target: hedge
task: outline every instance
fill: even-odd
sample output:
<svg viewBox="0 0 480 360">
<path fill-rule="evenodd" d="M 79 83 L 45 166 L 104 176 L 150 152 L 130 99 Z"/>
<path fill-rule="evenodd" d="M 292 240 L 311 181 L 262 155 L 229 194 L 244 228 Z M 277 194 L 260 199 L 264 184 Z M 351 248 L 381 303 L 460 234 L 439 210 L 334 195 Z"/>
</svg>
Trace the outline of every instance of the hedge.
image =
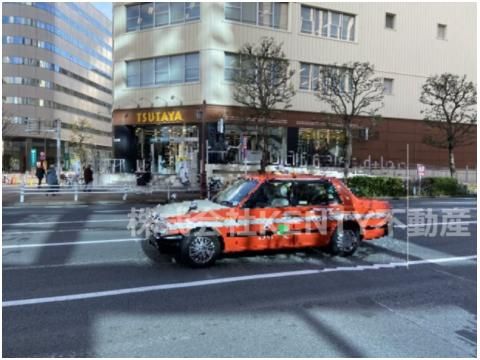
<svg viewBox="0 0 480 360">
<path fill-rule="evenodd" d="M 397 197 L 405 195 L 405 191 L 403 179 L 391 177 L 378 177 L 357 176 L 348 178 L 347 185 L 355 195 L 363 197 L 371 197 L 388 196 Z"/>
<path fill-rule="evenodd" d="M 456 179 L 448 177 L 428 177 L 421 180 L 421 195 L 432 196 L 456 196 L 467 195 L 468 191 L 466 186 L 458 182 Z"/>
<path fill-rule="evenodd" d="M 355 176 L 347 179 L 347 185 L 355 195 L 362 197 L 381 197 L 385 196 L 394 197 L 406 196 L 405 182 L 402 178 L 384 177 Z M 421 194 L 418 193 L 419 187 L 418 181 L 410 181 L 409 186 L 409 192 L 412 196 L 415 187 L 415 195 L 426 196 L 460 196 L 467 195 L 468 191 L 466 186 L 458 182 L 456 179 L 448 177 L 428 177 L 422 179 L 421 188 Z"/>
</svg>

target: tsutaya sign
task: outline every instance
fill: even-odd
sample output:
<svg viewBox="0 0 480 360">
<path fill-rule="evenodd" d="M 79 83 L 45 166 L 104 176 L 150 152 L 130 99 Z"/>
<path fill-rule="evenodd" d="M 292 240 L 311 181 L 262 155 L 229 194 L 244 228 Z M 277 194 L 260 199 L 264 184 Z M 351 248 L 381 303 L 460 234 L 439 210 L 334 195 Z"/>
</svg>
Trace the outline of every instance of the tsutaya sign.
<svg viewBox="0 0 480 360">
<path fill-rule="evenodd" d="M 184 120 L 182 113 L 179 111 L 158 111 L 154 112 L 136 112 L 136 124 L 149 124 L 169 122 L 179 122 Z"/>
</svg>

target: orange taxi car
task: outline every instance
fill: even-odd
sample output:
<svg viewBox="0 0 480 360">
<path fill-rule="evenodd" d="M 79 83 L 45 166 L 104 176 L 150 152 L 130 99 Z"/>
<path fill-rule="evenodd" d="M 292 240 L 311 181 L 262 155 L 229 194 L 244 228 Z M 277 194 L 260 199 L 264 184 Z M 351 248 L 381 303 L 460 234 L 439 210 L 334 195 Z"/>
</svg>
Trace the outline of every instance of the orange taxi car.
<svg viewBox="0 0 480 360">
<path fill-rule="evenodd" d="M 150 233 L 149 242 L 162 252 L 174 251 L 177 258 L 182 262 L 195 267 L 209 266 L 223 254 L 249 251 L 314 247 L 327 247 L 332 254 L 346 256 L 353 254 L 362 240 L 369 240 L 382 237 L 388 234 L 390 229 L 391 209 L 388 203 L 384 201 L 358 198 L 339 179 L 308 175 L 287 175 L 266 174 L 262 175 L 247 175 L 238 179 L 211 199 L 175 203 L 156 206 L 146 223 Z"/>
</svg>

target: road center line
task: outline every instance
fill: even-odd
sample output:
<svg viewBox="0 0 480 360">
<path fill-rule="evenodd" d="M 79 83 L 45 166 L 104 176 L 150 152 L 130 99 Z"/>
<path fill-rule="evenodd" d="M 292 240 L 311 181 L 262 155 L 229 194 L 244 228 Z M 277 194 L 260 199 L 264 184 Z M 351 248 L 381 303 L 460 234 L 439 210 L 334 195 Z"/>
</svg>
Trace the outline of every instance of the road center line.
<svg viewBox="0 0 480 360">
<path fill-rule="evenodd" d="M 34 244 L 26 244 L 10 245 L 6 245 L 2 246 L 2 249 L 29 248 L 38 247 L 65 246 L 68 245 L 74 245 L 97 244 L 111 243 L 122 242 L 126 242 L 139 241 L 144 239 L 142 238 L 126 238 L 122 239 L 115 239 L 99 240 L 85 241 L 63 242 L 50 243 Z"/>
<path fill-rule="evenodd" d="M 473 260 L 478 257 L 475 255 L 468 256 L 442 258 L 405 262 L 401 262 L 382 264 L 362 265 L 358 266 L 303 270 L 252 275 L 193 281 L 181 283 L 164 284 L 131 288 L 102 291 L 67 295 L 38 298 L 2 301 L 2 308 L 9 307 L 49 303 L 71 301 L 122 295 L 186 288 L 198 287 L 237 282 L 286 277 L 311 275 L 330 272 L 351 271 L 377 270 L 386 268 L 405 267 L 426 264 L 433 264 Z"/>
</svg>

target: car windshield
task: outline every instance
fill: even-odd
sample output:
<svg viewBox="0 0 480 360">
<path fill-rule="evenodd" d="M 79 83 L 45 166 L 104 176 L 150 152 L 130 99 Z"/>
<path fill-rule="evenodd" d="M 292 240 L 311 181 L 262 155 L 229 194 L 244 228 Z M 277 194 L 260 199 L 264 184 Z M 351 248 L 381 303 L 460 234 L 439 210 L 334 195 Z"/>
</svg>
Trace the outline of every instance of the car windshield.
<svg viewBox="0 0 480 360">
<path fill-rule="evenodd" d="M 219 204 L 229 206 L 237 206 L 241 200 L 243 200 L 247 194 L 257 186 L 258 181 L 254 180 L 245 179 L 241 179 L 234 182 L 229 186 L 223 190 L 218 193 L 213 199 L 213 201 Z"/>
</svg>

